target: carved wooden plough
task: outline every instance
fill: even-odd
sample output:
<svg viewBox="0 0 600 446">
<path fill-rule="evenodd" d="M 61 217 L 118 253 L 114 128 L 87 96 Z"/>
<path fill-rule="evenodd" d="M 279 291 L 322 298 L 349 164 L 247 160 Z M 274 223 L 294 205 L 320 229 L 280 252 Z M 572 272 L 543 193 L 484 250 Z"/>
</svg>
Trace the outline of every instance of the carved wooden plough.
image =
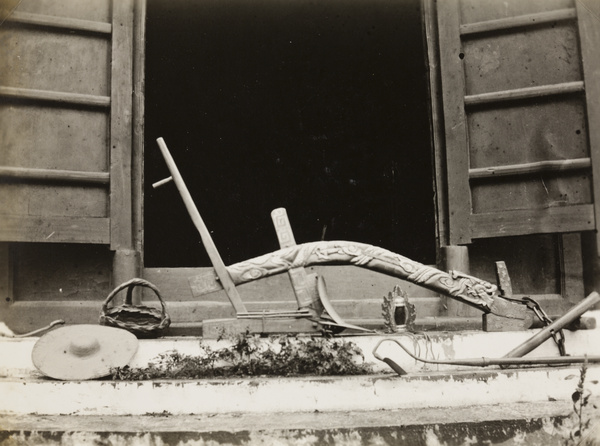
<svg viewBox="0 0 600 446">
<path fill-rule="evenodd" d="M 493 330 L 491 321 L 501 319 L 505 328 L 523 330 L 532 327 L 534 312 L 524 302 L 511 299 L 510 292 L 501 294 L 497 285 L 456 271 L 445 272 L 422 264 L 385 249 L 367 244 L 347 241 L 321 241 L 296 245 L 285 209 L 276 209 L 271 213 L 281 249 L 264 255 L 231 265 L 225 266 L 163 139 L 159 138 L 157 142 L 172 176 L 153 184 L 157 187 L 170 181 L 174 182 L 199 233 L 214 269 L 190 279 L 192 294 L 196 297 L 223 289 L 237 314 L 235 319 L 203 320 L 203 336 L 208 338 L 222 335 L 223 331 L 261 333 L 307 333 L 325 330 L 336 333 L 348 328 L 368 332 L 372 331 L 345 322 L 337 313 L 328 299 L 324 278 L 315 274 L 307 274 L 305 267 L 322 264 L 347 264 L 368 269 L 408 281 L 477 308 L 483 312 L 484 328 Z M 289 275 L 299 308 L 294 311 L 270 311 L 248 312 L 235 286 L 281 273 Z M 499 275 L 502 289 L 510 290 L 507 274 Z"/>
</svg>

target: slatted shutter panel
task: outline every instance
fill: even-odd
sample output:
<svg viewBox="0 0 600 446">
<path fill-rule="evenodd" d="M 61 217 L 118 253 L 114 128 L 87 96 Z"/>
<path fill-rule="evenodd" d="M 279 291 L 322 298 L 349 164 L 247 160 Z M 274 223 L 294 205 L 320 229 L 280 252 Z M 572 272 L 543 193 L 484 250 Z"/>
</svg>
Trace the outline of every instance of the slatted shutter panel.
<svg viewBox="0 0 600 446">
<path fill-rule="evenodd" d="M 448 182 L 449 240 L 452 245 L 471 243 L 471 239 L 541 233 L 558 233 L 593 230 L 598 219 L 598 210 L 594 208 L 594 196 L 600 196 L 599 181 L 593 181 L 592 172 L 599 169 L 600 151 L 599 122 L 600 73 L 597 50 L 600 46 L 598 14 L 598 2 L 587 0 L 576 4 L 570 0 L 513 0 L 500 2 L 491 0 L 444 0 L 437 1 Z"/>
<path fill-rule="evenodd" d="M 52 1 L 24 0 L 4 0 L 0 13 L 0 105 L 0 242 L 51 242 L 110 244 L 113 249 L 131 245 L 131 192 L 130 180 L 131 160 L 132 30 L 133 2 L 128 0 L 56 0 Z"/>
</svg>

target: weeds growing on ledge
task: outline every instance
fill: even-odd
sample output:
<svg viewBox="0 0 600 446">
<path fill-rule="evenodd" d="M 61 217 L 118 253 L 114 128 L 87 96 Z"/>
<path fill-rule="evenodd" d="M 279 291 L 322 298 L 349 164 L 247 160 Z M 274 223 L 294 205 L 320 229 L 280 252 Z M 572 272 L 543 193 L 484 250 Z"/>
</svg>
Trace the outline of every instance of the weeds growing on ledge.
<svg viewBox="0 0 600 446">
<path fill-rule="evenodd" d="M 592 431 L 586 436 L 586 432 L 590 430 L 592 421 L 589 413 L 585 414 L 586 410 L 589 412 L 592 408 L 597 409 L 596 405 L 590 402 L 591 392 L 585 388 L 585 383 L 588 366 L 587 361 L 582 364 L 580 371 L 580 378 L 575 391 L 571 396 L 573 404 L 574 425 L 568 439 L 565 443 L 566 446 L 575 445 L 588 445 L 599 444 L 600 438 L 586 438 L 587 436 L 591 435 L 595 437 L 599 434 L 597 429 L 595 435 Z"/>
<path fill-rule="evenodd" d="M 365 363 L 362 351 L 352 342 L 340 339 L 324 338 L 301 338 L 293 336 L 270 337 L 268 342 L 255 335 L 241 334 L 232 339 L 230 346 L 214 350 L 201 342 L 202 355 L 194 356 L 182 354 L 176 351 L 161 354 L 145 368 L 131 368 L 127 366 L 111 370 L 112 380 L 192 379 L 253 376 L 293 376 L 308 375 L 317 376 L 360 375 L 372 373 L 371 365 Z"/>
</svg>

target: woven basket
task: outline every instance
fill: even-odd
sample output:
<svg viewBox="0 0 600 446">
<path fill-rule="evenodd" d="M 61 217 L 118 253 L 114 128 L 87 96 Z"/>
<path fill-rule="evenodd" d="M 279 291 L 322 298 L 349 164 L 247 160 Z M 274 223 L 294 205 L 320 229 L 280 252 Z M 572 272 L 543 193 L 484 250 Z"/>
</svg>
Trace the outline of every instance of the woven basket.
<svg viewBox="0 0 600 446">
<path fill-rule="evenodd" d="M 120 285 L 114 290 L 109 295 L 103 303 L 100 319 L 100 324 L 124 329 L 130 331 L 138 337 L 149 338 L 159 336 L 161 331 L 169 327 L 171 321 L 169 316 L 166 311 L 166 305 L 162 299 L 159 291 L 154 285 L 147 281 L 139 278 L 135 278 Z M 142 305 L 132 305 L 132 298 L 133 290 L 136 286 L 140 286 L 149 288 L 154 291 L 160 302 L 162 310 L 153 307 Z M 127 287 L 125 303 L 120 306 L 108 307 L 109 304 L 117 294 Z"/>
</svg>

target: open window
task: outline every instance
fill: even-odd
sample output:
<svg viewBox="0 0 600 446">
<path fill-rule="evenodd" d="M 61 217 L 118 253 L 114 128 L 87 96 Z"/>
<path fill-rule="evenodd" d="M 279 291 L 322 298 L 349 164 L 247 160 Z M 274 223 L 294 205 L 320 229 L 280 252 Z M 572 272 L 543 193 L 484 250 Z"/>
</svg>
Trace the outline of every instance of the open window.
<svg viewBox="0 0 600 446">
<path fill-rule="evenodd" d="M 148 184 L 164 175 L 166 168 L 154 141 L 161 136 L 166 140 L 227 264 L 255 256 L 277 247 L 269 214 L 275 207 L 286 206 L 299 241 L 347 239 L 380 245 L 430 263 L 435 263 L 435 245 L 432 172 L 425 67 L 418 2 L 340 2 L 214 1 L 195 2 L 148 0 L 146 56 L 145 265 L 150 267 L 209 266 L 195 231 L 172 189 L 153 190 Z"/>
<path fill-rule="evenodd" d="M 238 0 L 232 1 L 204 0 L 200 2 L 148 0 L 146 39 L 145 128 L 144 262 L 146 274 L 153 282 L 176 281 L 185 289 L 192 268 L 211 266 L 198 235 L 173 185 L 154 190 L 151 184 L 169 174 L 155 141 L 163 136 L 227 266 L 278 249 L 277 238 L 270 217 L 271 209 L 286 207 L 298 243 L 326 240 L 350 240 L 380 246 L 427 264 L 436 263 L 436 244 L 433 171 L 426 67 L 420 1 L 255 1 Z M 332 296 L 342 299 L 377 299 L 393 289 L 394 280 L 351 267 L 332 270 L 326 275 Z M 244 292 L 242 299 L 279 302 L 287 298 L 294 305 L 293 294 L 273 282 L 263 288 Z M 356 302 L 347 305 L 354 317 L 361 317 Z M 377 319 L 381 304 L 372 304 L 372 317 Z M 206 299 L 225 301 L 223 296 L 210 296 Z"/>
</svg>

